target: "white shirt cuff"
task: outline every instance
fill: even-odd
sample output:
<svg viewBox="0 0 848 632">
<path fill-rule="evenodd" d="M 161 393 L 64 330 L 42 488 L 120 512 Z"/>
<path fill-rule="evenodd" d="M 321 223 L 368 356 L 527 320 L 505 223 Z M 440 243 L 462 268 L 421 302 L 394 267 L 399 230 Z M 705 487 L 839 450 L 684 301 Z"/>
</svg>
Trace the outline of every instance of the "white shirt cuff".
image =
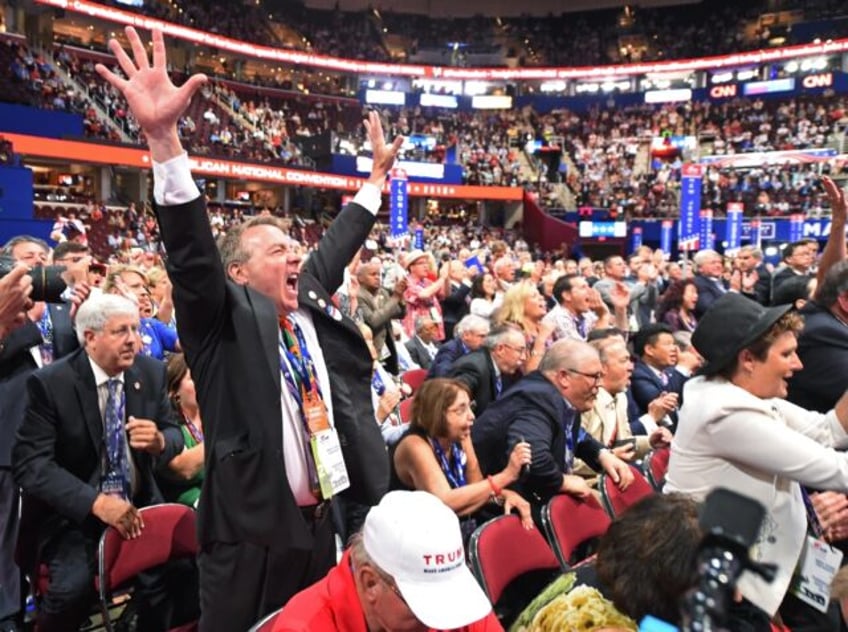
<svg viewBox="0 0 848 632">
<path fill-rule="evenodd" d="M 640 416 L 639 420 L 644 427 L 648 435 L 650 435 L 658 429 L 658 425 L 651 415 L 646 413 Z"/>
<path fill-rule="evenodd" d="M 363 207 L 371 213 L 376 216 L 380 208 L 382 201 L 382 193 L 381 189 L 371 183 L 365 182 L 355 196 L 353 202 Z"/>
<path fill-rule="evenodd" d="M 178 205 L 187 203 L 200 197 L 200 193 L 192 177 L 187 152 L 183 153 L 162 163 L 153 162 L 154 190 L 154 199 L 157 205 L 162 206 Z"/>
</svg>

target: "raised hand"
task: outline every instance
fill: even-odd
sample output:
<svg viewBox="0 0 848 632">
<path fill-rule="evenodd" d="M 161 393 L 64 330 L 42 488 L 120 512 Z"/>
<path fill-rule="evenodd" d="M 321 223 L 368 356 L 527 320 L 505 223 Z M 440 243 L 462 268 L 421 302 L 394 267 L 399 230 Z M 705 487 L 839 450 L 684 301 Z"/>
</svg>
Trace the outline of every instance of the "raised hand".
<svg viewBox="0 0 848 632">
<path fill-rule="evenodd" d="M 845 221 L 848 214 L 848 207 L 846 204 L 845 193 L 829 176 L 823 176 L 821 180 L 828 197 L 831 207 L 832 219 L 837 220 Z"/>
<path fill-rule="evenodd" d="M 391 144 L 387 146 L 379 114 L 372 110 L 368 115 L 368 119 L 363 121 L 372 150 L 372 156 L 373 160 L 371 173 L 368 181 L 382 188 L 385 179 L 394 164 L 399 150 L 403 142 L 403 136 L 396 137 Z"/>
<path fill-rule="evenodd" d="M 133 53 L 132 60 L 115 39 L 109 40 L 109 48 L 114 53 L 126 79 L 111 71 L 102 64 L 97 64 L 95 68 L 99 75 L 107 81 L 124 96 L 132 113 L 144 132 L 151 150 L 153 161 L 163 162 L 180 154 L 182 150 L 177 132 L 177 122 L 183 114 L 196 91 L 208 80 L 204 74 L 194 74 L 179 89 L 171 81 L 166 70 L 166 51 L 161 30 L 152 31 L 153 54 L 151 67 L 144 45 L 134 27 L 126 27 L 125 31 Z"/>
</svg>

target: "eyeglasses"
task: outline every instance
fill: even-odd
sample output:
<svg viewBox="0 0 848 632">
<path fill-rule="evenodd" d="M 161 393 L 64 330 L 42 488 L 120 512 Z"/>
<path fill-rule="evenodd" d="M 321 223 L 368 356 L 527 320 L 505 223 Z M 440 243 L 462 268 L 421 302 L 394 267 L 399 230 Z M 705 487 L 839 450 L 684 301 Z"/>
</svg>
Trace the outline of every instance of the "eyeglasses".
<svg viewBox="0 0 848 632">
<path fill-rule="evenodd" d="M 565 370 L 572 373 L 580 375 L 587 378 L 591 380 L 595 383 L 599 383 L 602 379 L 604 374 L 603 371 L 596 373 L 589 373 L 581 371 L 571 368 L 566 368 Z"/>
<path fill-rule="evenodd" d="M 465 415 L 469 412 L 473 412 L 476 408 L 476 402 L 472 401 L 472 402 L 453 407 L 446 409 L 446 412 L 453 413 L 461 415 Z"/>
</svg>

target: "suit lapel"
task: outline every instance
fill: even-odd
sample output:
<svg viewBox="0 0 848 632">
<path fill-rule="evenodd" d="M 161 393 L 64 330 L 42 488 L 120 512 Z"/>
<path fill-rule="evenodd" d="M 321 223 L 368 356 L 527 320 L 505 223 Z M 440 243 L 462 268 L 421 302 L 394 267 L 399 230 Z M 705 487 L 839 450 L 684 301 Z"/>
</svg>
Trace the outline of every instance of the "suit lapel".
<svg viewBox="0 0 848 632">
<path fill-rule="evenodd" d="M 266 300 L 254 300 L 254 296 L 248 291 L 248 296 L 253 305 L 262 349 L 266 364 L 274 376 L 274 381 L 279 391 L 281 387 L 280 376 L 280 362 L 279 339 L 280 334 L 279 319 L 273 304 Z"/>
<path fill-rule="evenodd" d="M 362 337 L 358 327 L 352 320 L 344 315 L 328 298 L 324 289 L 315 278 L 307 274 L 302 274 L 299 281 L 299 295 L 298 300 L 300 305 L 309 308 L 320 318 L 329 319 L 342 326 L 356 336 Z"/>
<path fill-rule="evenodd" d="M 97 388 L 92 370 L 87 355 L 84 351 L 80 351 L 73 360 L 73 364 L 78 377 L 75 386 L 79 406 L 88 429 L 93 444 L 98 454 L 103 441 L 103 421 L 98 402 Z"/>
<path fill-rule="evenodd" d="M 144 418 L 145 414 L 142 395 L 144 386 L 140 371 L 135 366 L 131 366 L 124 374 L 124 384 L 126 419 L 128 422 L 130 416 Z"/>
</svg>

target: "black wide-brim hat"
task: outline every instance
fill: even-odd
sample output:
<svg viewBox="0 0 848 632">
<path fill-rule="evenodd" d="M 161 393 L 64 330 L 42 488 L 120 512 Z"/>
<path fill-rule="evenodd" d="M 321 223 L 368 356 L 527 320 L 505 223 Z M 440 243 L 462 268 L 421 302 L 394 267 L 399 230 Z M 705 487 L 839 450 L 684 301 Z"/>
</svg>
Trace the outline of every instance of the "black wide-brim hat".
<svg viewBox="0 0 848 632">
<path fill-rule="evenodd" d="M 784 315 L 793 308 L 792 304 L 766 308 L 755 301 L 736 293 L 727 293 L 713 303 L 698 323 L 691 340 L 694 347 L 707 360 L 700 372 L 705 375 L 715 375 L 731 365 L 739 352 L 753 343 L 767 332 Z"/>
</svg>

